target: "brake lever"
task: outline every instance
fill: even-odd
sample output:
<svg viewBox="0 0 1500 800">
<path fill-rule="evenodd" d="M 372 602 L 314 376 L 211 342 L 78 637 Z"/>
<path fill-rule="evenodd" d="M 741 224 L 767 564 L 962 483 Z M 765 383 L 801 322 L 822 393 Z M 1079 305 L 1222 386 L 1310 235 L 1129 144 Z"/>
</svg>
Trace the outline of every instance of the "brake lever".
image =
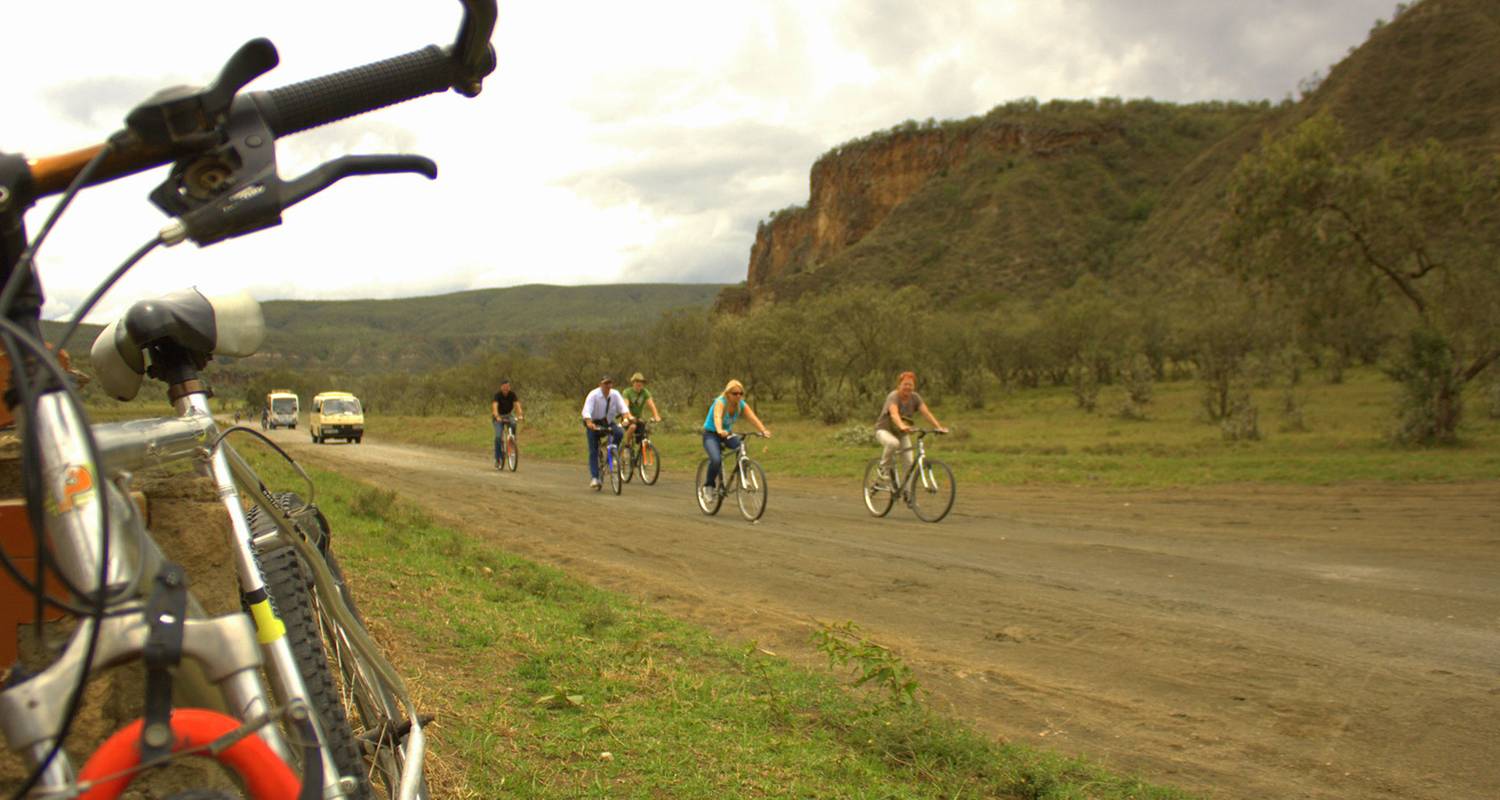
<svg viewBox="0 0 1500 800">
<path fill-rule="evenodd" d="M 435 180 L 438 168 L 431 159 L 412 155 L 367 155 L 340 157 L 328 162 L 291 181 L 284 181 L 275 173 L 274 166 L 238 190 L 224 194 L 173 219 L 160 231 L 162 242 L 168 247 L 190 239 L 201 247 L 282 224 L 281 212 L 348 176 L 402 173 L 416 173 Z"/>
<path fill-rule="evenodd" d="M 288 208 L 348 176 L 401 173 L 405 172 L 420 174 L 431 180 L 437 178 L 437 165 L 429 158 L 413 155 L 365 155 L 361 156 L 344 156 L 328 162 L 289 182 L 283 182 L 279 188 L 282 209 Z"/>
</svg>

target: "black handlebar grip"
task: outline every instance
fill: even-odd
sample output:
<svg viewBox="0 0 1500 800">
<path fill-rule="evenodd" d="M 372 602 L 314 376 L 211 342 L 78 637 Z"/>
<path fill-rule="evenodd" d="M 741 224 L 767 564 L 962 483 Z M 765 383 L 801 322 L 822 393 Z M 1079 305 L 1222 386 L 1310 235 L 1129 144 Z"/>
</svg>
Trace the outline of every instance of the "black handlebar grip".
<svg viewBox="0 0 1500 800">
<path fill-rule="evenodd" d="M 432 93 L 445 91 L 451 87 L 456 73 L 453 59 L 441 48 L 433 45 L 410 53 L 253 95 L 273 134 L 278 137 L 295 133 Z"/>
</svg>

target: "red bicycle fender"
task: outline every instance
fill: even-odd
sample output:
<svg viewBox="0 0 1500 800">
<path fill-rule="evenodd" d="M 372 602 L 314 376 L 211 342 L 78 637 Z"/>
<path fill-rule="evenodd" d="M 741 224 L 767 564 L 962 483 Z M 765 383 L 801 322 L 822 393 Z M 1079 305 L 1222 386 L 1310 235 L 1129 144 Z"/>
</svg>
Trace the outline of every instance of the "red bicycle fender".
<svg viewBox="0 0 1500 800">
<path fill-rule="evenodd" d="M 249 735 L 215 755 L 207 752 L 194 755 L 214 758 L 240 776 L 252 800 L 295 800 L 300 790 L 300 780 L 288 765 L 273 752 L 259 736 Z M 94 752 L 79 774 L 79 782 L 95 780 L 132 769 L 140 763 L 139 743 L 143 720 L 138 719 L 115 733 Z M 173 753 L 204 745 L 238 728 L 241 722 L 233 718 L 207 709 L 185 708 L 173 710 L 171 720 L 174 736 Z M 79 800 L 116 800 L 140 773 L 134 772 L 100 783 L 81 795 Z"/>
</svg>

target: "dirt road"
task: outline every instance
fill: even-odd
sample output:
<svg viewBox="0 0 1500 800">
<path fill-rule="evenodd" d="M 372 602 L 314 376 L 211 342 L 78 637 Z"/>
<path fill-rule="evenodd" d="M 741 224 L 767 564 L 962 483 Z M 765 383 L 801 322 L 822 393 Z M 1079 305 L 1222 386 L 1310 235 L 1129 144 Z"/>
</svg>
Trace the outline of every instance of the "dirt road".
<svg viewBox="0 0 1500 800">
<path fill-rule="evenodd" d="M 515 551 L 795 659 L 815 660 L 806 640 L 815 622 L 853 620 L 915 667 L 933 702 L 1000 736 L 1089 757 L 1116 769 L 1218 798 L 1500 798 L 1500 483 L 1339 488 L 1238 488 L 1139 493 L 1046 489 L 976 489 L 962 484 L 953 516 L 938 525 L 923 524 L 899 506 L 884 521 L 869 518 L 850 484 L 778 478 L 774 457 L 765 460 L 772 488 L 765 520 L 750 526 L 728 504 L 717 518 L 703 518 L 692 501 L 688 465 L 669 464 L 657 486 L 628 485 L 620 497 L 588 491 L 584 467 L 523 460 L 519 473 L 498 474 L 476 455 L 379 444 L 311 446 L 300 431 L 279 434 L 298 456 L 394 487 L 444 520 Z"/>
</svg>

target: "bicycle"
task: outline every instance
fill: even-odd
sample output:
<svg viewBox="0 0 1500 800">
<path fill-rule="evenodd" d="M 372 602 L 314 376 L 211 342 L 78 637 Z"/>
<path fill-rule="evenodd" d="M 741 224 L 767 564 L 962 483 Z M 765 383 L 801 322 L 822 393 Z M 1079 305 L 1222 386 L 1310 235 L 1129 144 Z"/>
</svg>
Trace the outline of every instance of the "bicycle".
<svg viewBox="0 0 1500 800">
<path fill-rule="evenodd" d="M 768 485 L 763 468 L 748 455 L 746 437 L 753 436 L 765 438 L 765 434 L 750 432 L 739 439 L 738 445 L 731 448 L 735 454 L 734 467 L 721 469 L 713 491 L 707 499 L 700 488 L 705 486 L 710 462 L 706 457 L 701 460 L 696 473 L 695 492 L 700 510 L 706 515 L 716 515 L 725 497 L 731 492 L 735 494 L 741 513 L 747 521 L 755 522 L 764 514 L 768 493 Z"/>
<path fill-rule="evenodd" d="M 38 572 L 28 578 L 1 552 L 0 564 L 36 597 L 38 613 L 48 604 L 74 614 L 79 624 L 55 661 L 34 675 L 16 674 L 0 695 L 0 725 L 12 749 L 23 752 L 31 771 L 15 795 L 117 797 L 141 771 L 183 755 L 209 755 L 239 774 L 252 798 L 373 797 L 372 774 L 392 798 L 425 797 L 423 724 L 401 680 L 364 628 L 329 546 L 326 526 L 312 504 L 270 492 L 225 439 L 235 433 L 266 438 L 248 427 L 217 428 L 200 372 L 213 357 L 253 355 L 265 335 L 260 306 L 247 295 L 210 300 L 192 289 L 137 304 L 101 334 L 91 353 L 97 379 L 112 397 L 135 397 L 146 374 L 165 383 L 177 416 L 90 426 L 71 379 L 41 342 L 42 293 L 32 257 L 78 190 L 157 166 L 173 164 L 170 176 L 150 197 L 172 220 L 85 299 L 57 343 L 60 351 L 105 290 L 153 249 L 192 240 L 201 247 L 278 225 L 284 210 L 350 175 L 414 172 L 434 178 L 435 164 L 416 156 L 344 156 L 288 182 L 275 169 L 274 139 L 448 88 L 473 97 L 496 62 L 489 41 L 496 15 L 494 0 L 463 0 L 464 18 L 452 48 L 429 48 L 279 89 L 241 94 L 241 89 L 279 61 L 269 40 L 255 39 L 235 52 L 212 85 L 159 92 L 130 112 L 125 128 L 97 147 L 33 161 L 0 152 L 0 336 L 11 358 L 28 512 L 39 540 Z M 132 472 L 178 461 L 193 461 L 212 479 L 231 524 L 229 542 L 246 612 L 205 619 L 181 567 L 166 561 L 127 495 Z M 108 739 L 78 772 L 63 749 L 89 676 L 106 666 L 143 659 L 148 671 L 145 716 Z M 234 715 L 172 706 L 173 668 L 184 659 L 198 663 Z M 23 215 L 39 198 L 63 194 L 34 240 L 28 241 Z M 49 597 L 41 567 L 48 565 L 69 589 L 66 598 Z M 247 514 L 240 491 L 257 509 Z M 328 669 L 331 656 L 343 684 Z"/>
<path fill-rule="evenodd" d="M 870 513 L 877 517 L 884 517 L 890 510 L 898 496 L 911 508 L 918 518 L 933 523 L 940 521 L 950 512 L 956 496 L 956 485 L 951 469 L 941 461 L 926 459 L 924 440 L 926 435 L 943 433 L 933 429 L 912 429 L 917 435 L 915 446 L 895 452 L 888 474 L 882 475 L 881 458 L 871 459 L 864 473 L 862 493 L 865 504 Z M 905 476 L 901 476 L 895 457 L 913 450 L 917 451 L 912 466 Z"/>
<path fill-rule="evenodd" d="M 595 424 L 601 433 L 596 443 L 597 461 L 601 475 L 606 473 L 612 494 L 621 495 L 624 481 L 623 465 L 620 455 L 620 449 L 613 440 L 612 431 L 614 422 L 594 420 Z M 598 490 L 602 487 L 593 487 Z"/>
<path fill-rule="evenodd" d="M 519 448 L 516 433 L 516 425 L 518 418 L 514 415 L 502 415 L 499 422 L 501 429 L 501 456 L 496 465 L 496 470 L 508 469 L 513 472 L 517 470 L 519 457 Z"/>
<path fill-rule="evenodd" d="M 622 473 L 627 483 L 631 481 L 634 474 L 638 473 L 645 485 L 654 485 L 659 477 L 660 469 L 660 457 L 649 436 L 649 431 L 643 419 L 639 428 L 627 433 L 628 441 L 621 450 Z M 638 430 L 638 435 L 632 433 Z"/>
</svg>

